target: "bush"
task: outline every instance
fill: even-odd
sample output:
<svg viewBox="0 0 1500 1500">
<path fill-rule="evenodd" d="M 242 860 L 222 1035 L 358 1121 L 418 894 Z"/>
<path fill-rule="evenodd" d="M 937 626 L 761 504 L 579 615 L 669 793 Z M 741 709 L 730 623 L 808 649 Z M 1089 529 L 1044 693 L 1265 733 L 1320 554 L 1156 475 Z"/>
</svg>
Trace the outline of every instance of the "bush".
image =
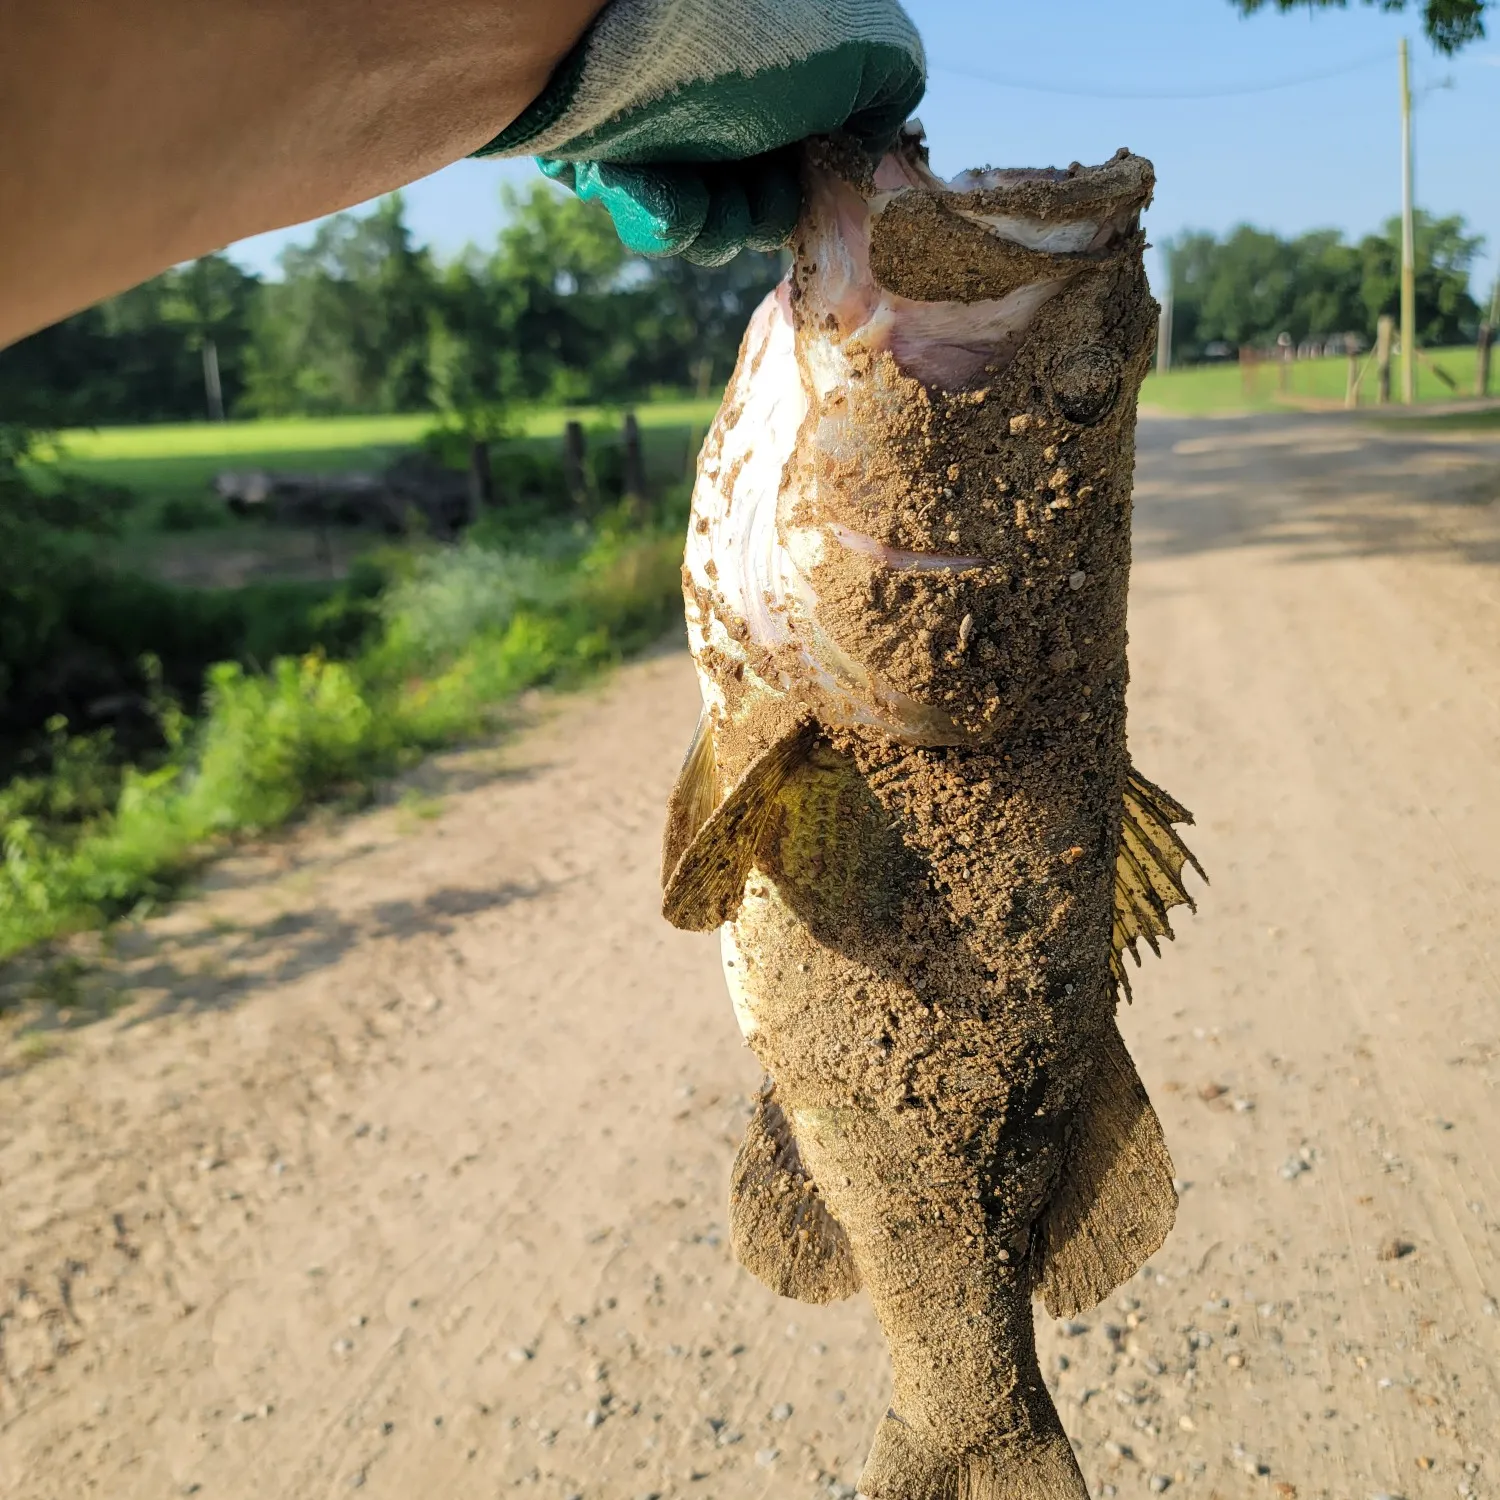
<svg viewBox="0 0 1500 1500">
<path fill-rule="evenodd" d="M 496 708 L 522 689 L 546 682 L 569 682 L 657 639 L 680 615 L 680 530 L 638 526 L 617 510 L 603 517 L 593 532 L 560 527 L 536 534 L 527 552 L 496 550 L 470 541 L 456 548 L 373 557 L 303 622 L 365 643 L 347 662 L 314 650 L 282 653 L 262 672 L 233 659 L 211 667 L 198 721 L 183 713 L 151 660 L 137 668 L 162 751 L 155 764 L 120 767 L 108 734 L 69 737 L 59 719 L 50 726 L 49 773 L 14 779 L 0 794 L 0 959 L 47 938 L 105 921 L 162 896 L 199 860 L 235 834 L 274 828 L 320 797 L 364 797 L 375 781 L 422 751 L 473 736 L 492 726 Z M 248 634 L 249 613 L 239 620 L 241 642 Z"/>
</svg>

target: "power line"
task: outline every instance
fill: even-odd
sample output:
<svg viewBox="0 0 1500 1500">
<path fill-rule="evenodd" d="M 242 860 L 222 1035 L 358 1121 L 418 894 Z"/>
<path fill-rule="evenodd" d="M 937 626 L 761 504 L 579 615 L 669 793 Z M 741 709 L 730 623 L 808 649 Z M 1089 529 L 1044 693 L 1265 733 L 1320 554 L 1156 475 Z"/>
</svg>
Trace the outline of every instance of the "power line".
<svg viewBox="0 0 1500 1500">
<path fill-rule="evenodd" d="M 929 64 L 932 71 L 943 72 L 999 87 L 1065 97 L 1160 102 L 1206 100 L 1262 94 L 1318 82 L 1362 71 L 1387 60 L 1383 51 L 1341 66 L 1266 83 L 1240 87 L 1222 87 L 1186 92 L 1167 92 L 1155 90 L 1125 92 L 1056 86 L 1018 78 L 1008 78 L 968 68 L 935 61 Z"/>
</svg>

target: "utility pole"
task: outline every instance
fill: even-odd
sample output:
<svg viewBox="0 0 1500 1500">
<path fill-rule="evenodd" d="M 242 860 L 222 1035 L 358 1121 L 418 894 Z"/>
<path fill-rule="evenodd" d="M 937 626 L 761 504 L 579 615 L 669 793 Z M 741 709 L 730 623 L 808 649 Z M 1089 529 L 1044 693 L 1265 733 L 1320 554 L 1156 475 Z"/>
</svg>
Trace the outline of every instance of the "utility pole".
<svg viewBox="0 0 1500 1500">
<path fill-rule="evenodd" d="M 1400 298 L 1400 329 L 1402 356 L 1402 400 L 1405 405 L 1415 401 L 1415 377 L 1416 355 L 1413 180 L 1412 124 L 1408 41 L 1402 37 L 1400 44 L 1400 76 L 1402 127 L 1402 252 Z"/>
</svg>

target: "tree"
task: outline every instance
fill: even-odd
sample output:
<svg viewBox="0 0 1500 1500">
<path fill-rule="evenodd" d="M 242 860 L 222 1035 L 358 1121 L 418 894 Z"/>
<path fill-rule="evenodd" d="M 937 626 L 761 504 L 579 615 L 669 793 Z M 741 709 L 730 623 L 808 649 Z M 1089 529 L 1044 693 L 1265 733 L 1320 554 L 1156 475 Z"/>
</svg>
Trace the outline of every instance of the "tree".
<svg viewBox="0 0 1500 1500">
<path fill-rule="evenodd" d="M 280 258 L 284 280 L 267 285 L 257 307 L 248 373 L 248 405 L 259 413 L 416 410 L 429 405 L 427 354 L 435 277 L 429 252 L 413 247 L 400 193 L 382 199 L 368 215 L 338 214 L 319 224 L 310 245 L 289 247 Z"/>
<path fill-rule="evenodd" d="M 1437 219 L 1419 209 L 1414 214 L 1416 320 L 1418 341 L 1429 348 L 1469 341 L 1475 335 L 1481 311 L 1469 291 L 1470 272 L 1484 237 L 1466 235 L 1463 217 L 1455 215 Z M 1399 302 L 1401 223 L 1395 215 L 1386 222 L 1383 234 L 1366 236 L 1357 249 L 1361 262 L 1361 292 L 1370 326 L 1381 313 L 1397 313 Z"/>
<path fill-rule="evenodd" d="M 1290 240 L 1242 224 L 1221 241 L 1203 232 L 1188 232 L 1165 244 L 1174 297 L 1174 349 L 1189 358 L 1215 340 L 1234 345 L 1269 342 L 1285 331 L 1296 342 L 1350 331 L 1372 337 L 1379 315 L 1395 309 L 1399 295 L 1399 219 L 1392 218 L 1379 233 L 1351 245 L 1336 230 L 1316 230 Z M 1421 341 L 1430 346 L 1467 342 L 1477 326 L 1479 310 L 1468 290 L 1469 272 L 1483 240 L 1468 233 L 1460 215 L 1437 219 L 1418 210 L 1415 241 L 1418 330 Z"/>
<path fill-rule="evenodd" d="M 496 292 L 498 335 L 514 354 L 517 383 L 527 396 L 575 399 L 620 391 L 630 359 L 632 342 L 622 304 L 616 301 L 629 273 L 639 276 L 639 263 L 625 252 L 605 211 L 539 181 L 524 194 L 505 184 L 501 191 L 508 218 L 486 270 Z"/>
<path fill-rule="evenodd" d="M 221 253 L 214 253 L 177 268 L 160 277 L 159 313 L 164 323 L 182 330 L 186 347 L 201 356 L 205 399 L 210 417 L 222 420 L 225 414 L 221 354 L 228 341 L 242 347 L 247 337 L 248 290 L 258 282 Z"/>
<path fill-rule="evenodd" d="M 1442 53 L 1451 55 L 1466 45 L 1485 36 L 1484 17 L 1487 0 L 1420 0 L 1424 31 L 1434 47 Z M 1246 15 L 1257 12 L 1269 4 L 1284 12 L 1299 8 L 1323 9 L 1335 6 L 1345 8 L 1348 0 L 1230 0 Z M 1408 0 L 1364 0 L 1365 4 L 1377 5 L 1384 11 L 1405 11 Z"/>
<path fill-rule="evenodd" d="M 241 392 L 244 354 L 259 280 L 222 255 L 212 255 L 178 268 L 38 332 L 0 352 L 0 413 L 38 427 L 183 419 L 204 414 L 203 343 L 214 340 L 226 404 L 232 405 Z"/>
</svg>

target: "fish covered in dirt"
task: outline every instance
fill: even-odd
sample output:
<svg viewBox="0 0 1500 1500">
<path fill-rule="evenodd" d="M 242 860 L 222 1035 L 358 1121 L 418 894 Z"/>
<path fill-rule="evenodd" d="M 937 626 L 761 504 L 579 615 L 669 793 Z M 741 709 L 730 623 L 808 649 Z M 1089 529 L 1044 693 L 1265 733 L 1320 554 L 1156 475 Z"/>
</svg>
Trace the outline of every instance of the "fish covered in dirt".
<svg viewBox="0 0 1500 1500">
<path fill-rule="evenodd" d="M 1126 626 L 1135 407 L 1158 322 L 1143 272 L 1140 215 L 1153 189 L 1151 164 L 1124 151 L 1101 167 L 932 174 L 916 127 L 878 165 L 829 141 L 807 148 L 805 205 L 787 278 L 756 312 L 698 470 L 684 570 L 688 626 L 705 708 L 669 807 L 664 849 L 664 914 L 680 928 L 722 931 L 724 970 L 742 1031 L 769 1075 L 732 1174 L 732 1241 L 740 1262 L 780 1293 L 817 1303 L 867 1291 L 890 1347 L 894 1391 L 859 1484 L 866 1500 L 1051 1500 L 1088 1493 L 1036 1362 L 1032 1300 L 1065 1317 L 1097 1303 L 1164 1242 L 1177 1203 L 1163 1134 L 1115 1022 L 1125 951 L 1170 935 L 1168 908 L 1187 902 L 1183 807 L 1132 769 L 1125 744 Z"/>
</svg>

